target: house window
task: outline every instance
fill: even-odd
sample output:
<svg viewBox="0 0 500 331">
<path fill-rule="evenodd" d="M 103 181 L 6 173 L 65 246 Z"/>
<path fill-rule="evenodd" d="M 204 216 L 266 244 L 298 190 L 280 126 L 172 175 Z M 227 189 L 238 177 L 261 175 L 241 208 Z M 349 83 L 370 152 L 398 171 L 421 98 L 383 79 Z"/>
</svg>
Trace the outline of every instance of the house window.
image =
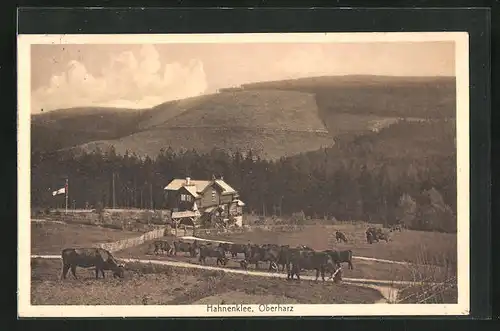
<svg viewBox="0 0 500 331">
<path fill-rule="evenodd" d="M 185 194 L 181 194 L 180 197 L 181 201 L 185 201 L 190 202 L 192 201 L 192 196 L 190 195 Z"/>
<path fill-rule="evenodd" d="M 213 188 L 212 191 L 212 202 L 216 202 L 216 192 Z"/>
</svg>

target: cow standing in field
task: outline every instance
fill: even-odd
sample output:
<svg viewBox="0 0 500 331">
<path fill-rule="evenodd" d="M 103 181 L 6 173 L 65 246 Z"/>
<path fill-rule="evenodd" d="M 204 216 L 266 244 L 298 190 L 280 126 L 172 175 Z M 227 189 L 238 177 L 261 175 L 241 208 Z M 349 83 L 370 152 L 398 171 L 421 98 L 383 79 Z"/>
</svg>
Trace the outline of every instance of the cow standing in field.
<svg viewBox="0 0 500 331">
<path fill-rule="evenodd" d="M 383 232 L 381 228 L 377 228 L 371 227 L 366 230 L 367 241 L 370 245 L 374 242 L 378 242 L 381 240 L 383 240 L 387 242 L 389 241 L 389 236 L 388 234 Z"/>
<path fill-rule="evenodd" d="M 164 240 L 157 240 L 152 244 L 153 246 L 153 252 L 155 255 L 158 254 L 165 252 L 169 255 L 171 255 L 171 254 L 174 249 L 174 248 L 168 241 Z"/>
<path fill-rule="evenodd" d="M 196 240 L 192 243 L 191 243 L 180 241 L 174 241 L 173 246 L 174 244 L 174 255 L 177 255 L 177 252 L 187 252 L 189 253 L 191 257 L 195 257 L 197 253 L 196 252 L 198 245 L 197 241 Z"/>
<path fill-rule="evenodd" d="M 339 251 L 329 250 L 323 251 L 328 254 L 332 259 L 336 266 L 341 267 L 339 266 L 343 263 L 348 263 L 348 268 L 352 270 L 353 268 L 352 259 L 353 255 L 352 250 Z"/>
<path fill-rule="evenodd" d="M 231 252 L 231 250 L 232 244 L 228 243 L 219 243 L 219 247 L 221 247 L 224 251 L 226 253 Z"/>
<path fill-rule="evenodd" d="M 329 271 L 332 275 L 337 269 L 335 264 L 329 254 L 323 252 L 319 252 L 304 250 L 293 250 L 290 255 L 289 263 L 287 263 L 287 280 L 292 280 L 296 275 L 298 280 L 300 280 L 300 274 L 299 276 L 301 270 L 316 270 L 316 282 L 318 279 L 321 273 L 322 280 L 325 281 L 325 272 Z"/>
<path fill-rule="evenodd" d="M 336 231 L 336 238 L 337 242 L 339 242 L 344 241 L 342 242 L 347 243 L 347 239 L 344 233 L 340 232 L 341 231 Z"/>
<path fill-rule="evenodd" d="M 255 269 L 259 269 L 259 262 L 269 262 L 269 270 L 278 270 L 277 264 L 280 248 L 276 245 L 264 245 L 261 247 L 257 245 L 253 245 L 247 244 L 245 247 L 245 263 L 241 263 L 241 266 L 245 268 L 249 264 L 255 264 Z"/>
<path fill-rule="evenodd" d="M 228 263 L 228 259 L 226 256 L 226 252 L 223 246 L 213 247 L 211 246 L 213 245 L 202 245 L 199 247 L 200 251 L 199 262 L 203 264 L 207 263 L 206 262 L 206 258 L 208 257 L 212 257 L 216 258 L 216 262 L 217 266 L 220 264 L 224 266 Z"/>
<path fill-rule="evenodd" d="M 77 280 L 76 271 L 76 267 L 88 268 L 95 267 L 96 280 L 99 276 L 100 272 L 105 279 L 105 270 L 112 270 L 114 277 L 124 278 L 124 270 L 123 266 L 119 265 L 110 252 L 101 248 L 67 248 L 62 250 L 61 256 L 62 258 L 62 270 L 61 279 L 65 279 L 68 271 L 71 269 L 73 275 Z"/>
<path fill-rule="evenodd" d="M 278 256 L 278 260 L 277 262 L 278 266 L 281 266 L 281 271 L 284 271 L 286 267 L 287 262 L 289 258 L 290 249 L 289 245 L 282 245 L 280 248 Z"/>
<path fill-rule="evenodd" d="M 366 231 L 366 235 L 367 241 L 370 245 L 371 244 L 375 241 L 379 242 L 378 241 L 377 236 L 377 232 L 376 228 L 372 227 L 369 227 Z"/>
<path fill-rule="evenodd" d="M 232 244 L 229 250 L 233 258 L 237 257 L 238 253 L 244 254 L 245 252 L 245 246 L 247 245 L 239 244 Z"/>
</svg>

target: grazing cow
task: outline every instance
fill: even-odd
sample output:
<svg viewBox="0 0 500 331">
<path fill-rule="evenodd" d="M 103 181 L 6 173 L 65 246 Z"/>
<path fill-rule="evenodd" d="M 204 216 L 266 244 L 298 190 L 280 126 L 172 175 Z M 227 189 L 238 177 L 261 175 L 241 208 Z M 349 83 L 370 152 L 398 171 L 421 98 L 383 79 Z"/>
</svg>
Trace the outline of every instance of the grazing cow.
<svg viewBox="0 0 500 331">
<path fill-rule="evenodd" d="M 366 234 L 368 243 L 372 244 L 375 240 L 375 242 L 380 242 L 378 241 L 383 240 L 387 242 L 389 241 L 389 236 L 388 234 L 383 232 L 381 228 L 377 228 L 371 227 L 366 230 Z"/>
<path fill-rule="evenodd" d="M 300 270 L 316 270 L 316 281 L 318 280 L 320 273 L 324 282 L 325 280 L 325 272 L 329 272 L 333 275 L 337 269 L 334 262 L 329 254 L 322 252 L 318 252 L 306 250 L 301 250 L 297 251 L 293 251 L 290 256 L 290 260 L 287 266 L 287 280 L 293 279 L 295 274 L 300 281 Z"/>
<path fill-rule="evenodd" d="M 342 241 L 346 243 L 347 243 L 347 239 L 344 233 L 340 232 L 341 231 L 336 231 L 336 238 L 337 242 L 341 242 Z"/>
<path fill-rule="evenodd" d="M 153 252 L 155 254 L 160 254 L 160 252 L 165 252 L 170 255 L 172 252 L 174 248 L 168 241 L 164 240 L 157 240 L 152 244 L 154 249 Z"/>
<path fill-rule="evenodd" d="M 226 253 L 231 251 L 231 247 L 232 245 L 228 243 L 219 243 L 219 247 L 221 247 Z"/>
<path fill-rule="evenodd" d="M 348 268 L 352 270 L 353 268 L 352 260 L 353 254 L 351 250 L 340 251 L 326 250 L 325 253 L 329 254 L 336 266 L 340 266 L 343 263 L 348 263 Z"/>
<path fill-rule="evenodd" d="M 208 257 L 212 257 L 216 258 L 216 262 L 217 266 L 220 264 L 223 266 L 227 265 L 228 259 L 225 255 L 226 252 L 222 246 L 214 247 L 210 245 L 202 245 L 198 248 L 200 249 L 200 254 L 199 259 L 200 263 L 205 264 L 206 262 L 206 258 Z"/>
<path fill-rule="evenodd" d="M 245 249 L 246 245 L 240 244 L 232 244 L 229 250 L 232 256 L 233 257 L 237 257 L 237 254 L 240 253 L 244 254 L 245 253 Z"/>
<path fill-rule="evenodd" d="M 88 268 L 95 267 L 96 280 L 99 278 L 99 271 L 105 279 L 105 270 L 112 270 L 114 277 L 124 278 L 124 270 L 123 266 L 119 265 L 110 252 L 101 248 L 67 248 L 62 250 L 61 257 L 62 255 L 62 270 L 61 279 L 65 279 L 70 268 L 73 275 L 77 280 L 76 271 L 76 267 Z"/>
<path fill-rule="evenodd" d="M 368 228 L 365 233 L 366 235 L 366 239 L 369 244 L 372 244 L 375 239 L 373 238 L 375 238 L 374 233 L 370 230 L 372 229 Z"/>
<path fill-rule="evenodd" d="M 278 270 L 277 264 L 280 248 L 276 245 L 263 245 L 262 247 L 254 244 L 254 245 L 247 244 L 245 248 L 245 253 L 244 251 L 245 257 L 246 265 L 251 264 L 255 264 L 255 268 L 259 270 L 259 262 L 269 262 L 269 270 Z"/>
<path fill-rule="evenodd" d="M 196 251 L 198 247 L 198 244 L 196 240 L 192 243 L 191 243 L 180 241 L 174 241 L 173 246 L 174 244 L 174 255 L 177 255 L 177 252 L 188 252 L 192 258 L 196 256 Z"/>
</svg>

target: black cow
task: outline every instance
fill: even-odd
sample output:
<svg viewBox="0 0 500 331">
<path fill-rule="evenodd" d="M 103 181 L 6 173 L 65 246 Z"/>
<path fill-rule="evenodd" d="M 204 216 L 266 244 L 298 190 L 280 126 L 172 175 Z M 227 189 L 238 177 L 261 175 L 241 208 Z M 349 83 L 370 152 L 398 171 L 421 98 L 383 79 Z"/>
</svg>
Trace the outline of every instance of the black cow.
<svg viewBox="0 0 500 331">
<path fill-rule="evenodd" d="M 237 254 L 240 253 L 244 254 L 245 253 L 245 249 L 246 245 L 240 244 L 232 244 L 229 250 L 232 256 L 233 257 L 237 257 Z"/>
<path fill-rule="evenodd" d="M 290 256 L 290 249 L 289 245 L 282 245 L 279 251 L 277 264 L 282 267 L 281 270 L 283 272 L 286 267 L 287 261 L 289 260 Z"/>
<path fill-rule="evenodd" d="M 221 247 L 226 253 L 231 251 L 231 246 L 233 246 L 229 243 L 219 243 L 219 247 Z"/>
<path fill-rule="evenodd" d="M 191 257 L 195 257 L 196 255 L 196 251 L 198 247 L 198 244 L 196 240 L 192 243 L 191 243 L 180 241 L 174 241 L 173 246 L 174 244 L 174 255 L 177 255 L 177 252 L 185 252 L 189 253 Z"/>
<path fill-rule="evenodd" d="M 214 247 L 210 245 L 202 245 L 198 248 L 200 249 L 200 254 L 199 259 L 200 263 L 205 264 L 206 262 L 206 258 L 208 257 L 212 257 L 216 258 L 216 262 L 217 266 L 220 264 L 224 266 L 228 263 L 228 259 L 225 255 L 226 252 L 222 246 Z"/>
<path fill-rule="evenodd" d="M 352 260 L 353 254 L 351 250 L 339 251 L 330 250 L 326 250 L 325 253 L 329 254 L 333 261 L 334 261 L 335 265 L 339 266 L 343 263 L 348 263 L 348 268 L 352 270 L 353 268 Z"/>
<path fill-rule="evenodd" d="M 324 252 L 318 252 L 307 250 L 293 250 L 290 255 L 289 263 L 287 263 L 287 280 L 292 280 L 296 275 L 298 280 L 300 280 L 300 276 L 299 274 L 301 270 L 316 270 L 316 281 L 318 280 L 320 273 L 324 282 L 325 280 L 325 272 L 330 272 L 332 276 L 337 269 L 335 264 L 330 255 Z"/>
<path fill-rule="evenodd" d="M 263 245 L 262 247 L 254 244 L 254 245 L 247 244 L 244 249 L 245 259 L 245 263 L 240 265 L 245 268 L 249 264 L 255 264 L 255 269 L 259 269 L 259 262 L 269 262 L 269 270 L 278 270 L 277 264 L 280 248 L 276 245 Z"/>
<path fill-rule="evenodd" d="M 170 243 L 168 241 L 164 240 L 156 240 L 152 245 L 154 249 L 153 248 L 153 253 L 155 254 L 159 254 L 163 252 L 165 252 L 170 255 L 174 249 Z"/>
<path fill-rule="evenodd" d="M 110 252 L 101 248 L 67 248 L 62 250 L 61 256 L 62 258 L 62 270 L 61 279 L 65 279 L 69 268 L 76 280 L 77 279 L 76 272 L 76 267 L 88 268 L 95 267 L 96 280 L 99 278 L 99 271 L 105 279 L 105 270 L 112 270 L 114 277 L 124 278 L 124 270 L 123 266 L 119 265 Z"/>
<path fill-rule="evenodd" d="M 346 243 L 347 243 L 347 239 L 344 233 L 340 232 L 341 231 L 336 231 L 336 238 L 337 242 L 341 242 L 342 241 Z"/>
<path fill-rule="evenodd" d="M 379 242 L 380 240 L 384 240 L 387 242 L 389 241 L 389 237 L 388 234 L 383 232 L 381 228 L 377 228 L 371 227 L 366 230 L 367 242 L 371 244 L 374 242 Z"/>
</svg>

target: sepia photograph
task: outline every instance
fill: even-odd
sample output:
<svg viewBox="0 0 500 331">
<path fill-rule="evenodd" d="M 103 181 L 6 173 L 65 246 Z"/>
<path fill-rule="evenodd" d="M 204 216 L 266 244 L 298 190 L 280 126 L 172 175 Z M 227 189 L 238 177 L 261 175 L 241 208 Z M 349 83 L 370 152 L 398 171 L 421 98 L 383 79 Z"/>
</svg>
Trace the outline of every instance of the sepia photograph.
<svg viewBox="0 0 500 331">
<path fill-rule="evenodd" d="M 469 91 L 468 34 L 464 32 L 345 33 L 86 35 L 18 35 L 18 301 L 19 317 L 164 317 L 430 315 L 469 314 Z"/>
</svg>

